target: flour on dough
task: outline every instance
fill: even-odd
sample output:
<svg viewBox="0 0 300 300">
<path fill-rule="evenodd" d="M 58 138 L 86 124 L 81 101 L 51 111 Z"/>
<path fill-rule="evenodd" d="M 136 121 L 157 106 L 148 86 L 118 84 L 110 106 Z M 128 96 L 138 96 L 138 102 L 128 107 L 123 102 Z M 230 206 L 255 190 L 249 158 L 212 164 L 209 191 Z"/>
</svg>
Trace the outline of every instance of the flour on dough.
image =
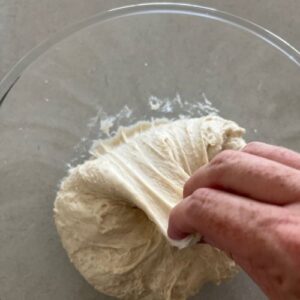
<svg viewBox="0 0 300 300">
<path fill-rule="evenodd" d="M 55 222 L 64 247 L 75 266 L 88 282 L 101 292 L 123 299 L 183 300 L 196 293 L 203 284 L 210 281 L 217 283 L 236 274 L 236 266 L 224 253 L 208 245 L 199 244 L 193 245 L 194 237 L 190 237 L 178 243 L 167 238 L 168 217 L 171 210 L 182 198 L 183 185 L 195 170 L 210 161 L 216 154 L 225 149 L 239 149 L 246 145 L 242 137 L 244 130 L 235 123 L 216 116 L 208 116 L 203 118 L 173 121 L 162 120 L 151 122 L 141 122 L 131 127 L 121 128 L 113 138 L 96 143 L 91 151 L 92 157 L 83 164 L 71 169 L 68 176 L 63 180 L 55 202 Z"/>
</svg>

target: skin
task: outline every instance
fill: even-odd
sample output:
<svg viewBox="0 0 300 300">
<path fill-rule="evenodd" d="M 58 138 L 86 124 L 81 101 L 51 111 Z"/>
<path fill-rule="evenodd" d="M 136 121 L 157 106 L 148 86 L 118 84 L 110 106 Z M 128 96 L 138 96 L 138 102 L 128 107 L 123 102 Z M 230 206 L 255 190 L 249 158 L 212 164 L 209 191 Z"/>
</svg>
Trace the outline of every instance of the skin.
<svg viewBox="0 0 300 300">
<path fill-rule="evenodd" d="M 253 279 L 271 300 L 288 300 L 300 299 L 300 154 L 287 149 L 256 142 L 248 144 L 242 151 L 226 150 L 217 155 L 210 163 L 197 170 L 184 186 L 183 199 L 172 211 L 170 215 L 168 233 L 170 238 L 179 240 L 192 233 L 200 233 L 203 241 L 224 251 L 238 263 Z"/>
</svg>

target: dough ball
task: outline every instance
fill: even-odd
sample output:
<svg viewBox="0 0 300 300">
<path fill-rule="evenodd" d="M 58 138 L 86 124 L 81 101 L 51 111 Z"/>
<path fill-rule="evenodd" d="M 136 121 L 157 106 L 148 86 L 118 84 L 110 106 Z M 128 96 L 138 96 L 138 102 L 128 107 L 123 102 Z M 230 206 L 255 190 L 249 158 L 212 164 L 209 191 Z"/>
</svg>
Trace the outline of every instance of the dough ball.
<svg viewBox="0 0 300 300">
<path fill-rule="evenodd" d="M 168 217 L 171 210 L 182 198 L 183 185 L 196 169 L 210 161 L 216 154 L 225 149 L 240 149 L 246 144 L 242 138 L 244 130 L 235 123 L 215 116 L 209 116 L 197 119 L 181 120 L 172 122 L 165 120 L 151 122 L 141 122 L 129 128 L 120 128 L 115 137 L 96 143 L 91 151 L 91 159 L 69 171 L 69 175 L 63 180 L 55 202 L 55 221 L 59 235 L 71 261 L 88 282 L 101 292 L 122 299 L 183 300 L 196 293 L 204 283 L 211 281 L 217 283 L 233 276 L 237 272 L 236 264 L 222 252 L 208 245 L 193 244 L 195 237 L 190 237 L 178 243 L 167 238 Z"/>
</svg>

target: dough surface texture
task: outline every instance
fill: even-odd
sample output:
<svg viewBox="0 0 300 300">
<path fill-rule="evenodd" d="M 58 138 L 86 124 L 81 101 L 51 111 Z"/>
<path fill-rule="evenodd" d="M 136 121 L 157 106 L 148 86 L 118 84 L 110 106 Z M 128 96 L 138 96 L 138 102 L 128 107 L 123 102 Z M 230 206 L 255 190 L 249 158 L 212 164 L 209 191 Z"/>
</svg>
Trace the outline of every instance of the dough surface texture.
<svg viewBox="0 0 300 300">
<path fill-rule="evenodd" d="M 184 184 L 197 168 L 207 163 L 219 152 L 226 149 L 241 149 L 245 144 L 243 138 L 244 130 L 235 123 L 216 116 L 209 116 L 201 118 L 174 121 L 160 120 L 149 122 L 141 122 L 131 127 L 125 128 L 121 127 L 113 138 L 97 142 L 91 150 L 92 157 L 84 163 L 70 170 L 68 175 L 63 181 L 58 192 L 54 207 L 55 223 L 63 244 L 71 261 L 88 282 L 101 292 L 123 299 L 168 300 L 183 300 L 196 293 L 203 284 L 210 281 L 217 283 L 234 275 L 237 269 L 234 263 L 222 252 L 208 245 L 202 244 L 193 244 L 195 237 L 190 237 L 178 243 L 167 238 L 167 224 L 170 211 L 182 198 L 182 192 Z"/>
</svg>

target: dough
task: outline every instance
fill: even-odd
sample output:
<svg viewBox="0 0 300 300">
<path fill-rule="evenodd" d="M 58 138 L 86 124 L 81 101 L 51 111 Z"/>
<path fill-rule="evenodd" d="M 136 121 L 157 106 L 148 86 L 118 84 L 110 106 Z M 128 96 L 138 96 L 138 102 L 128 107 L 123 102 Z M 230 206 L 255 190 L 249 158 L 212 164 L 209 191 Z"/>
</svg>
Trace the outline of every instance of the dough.
<svg viewBox="0 0 300 300">
<path fill-rule="evenodd" d="M 223 149 L 239 149 L 246 144 L 242 138 L 244 130 L 235 123 L 215 116 L 208 116 L 203 118 L 173 121 L 162 120 L 151 122 L 141 122 L 129 128 L 120 128 L 115 137 L 96 143 L 91 151 L 91 159 L 69 171 L 69 175 L 63 180 L 55 202 L 55 222 L 64 247 L 75 266 L 88 282 L 101 292 L 123 299 L 182 300 L 196 293 L 205 282 L 212 281 L 217 283 L 234 275 L 237 269 L 234 263 L 222 252 L 208 245 L 198 244 L 193 245 L 194 237 L 190 237 L 180 243 L 168 239 L 166 234 L 168 218 L 171 209 L 181 200 L 183 185 L 195 170 L 205 164 Z"/>
</svg>

